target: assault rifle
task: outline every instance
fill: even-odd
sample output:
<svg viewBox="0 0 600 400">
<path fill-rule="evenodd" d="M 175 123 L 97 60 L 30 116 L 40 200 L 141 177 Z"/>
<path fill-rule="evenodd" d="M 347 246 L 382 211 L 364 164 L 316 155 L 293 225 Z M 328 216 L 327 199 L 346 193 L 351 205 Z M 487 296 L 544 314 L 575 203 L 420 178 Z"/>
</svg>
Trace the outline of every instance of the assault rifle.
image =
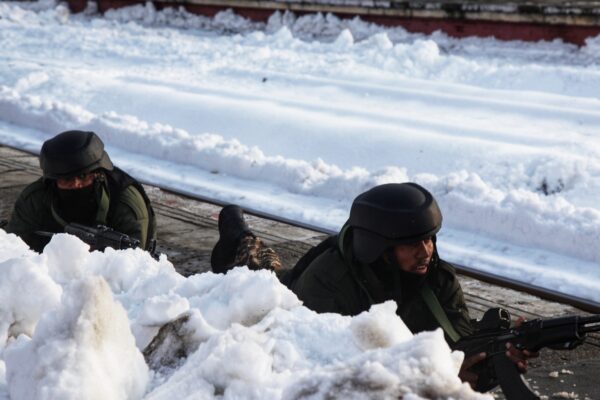
<svg viewBox="0 0 600 400">
<path fill-rule="evenodd" d="M 546 347 L 556 350 L 571 350 L 582 344 L 587 333 L 594 332 L 600 332 L 600 314 L 585 316 L 568 316 L 545 319 L 536 319 L 524 322 L 519 326 L 510 327 L 511 321 L 509 312 L 501 308 L 492 308 L 487 311 L 478 323 L 477 331 L 474 335 L 460 339 L 452 349 L 464 351 L 467 356 L 483 352 L 487 355 L 486 359 L 472 368 L 479 376 L 475 389 L 484 393 L 499 384 L 507 400 L 539 400 L 540 398 L 528 385 L 519 372 L 516 365 L 506 356 L 506 343 L 510 343 L 520 350 L 527 350 L 536 352 Z"/>
<path fill-rule="evenodd" d="M 77 223 L 70 223 L 65 226 L 64 232 L 77 236 L 81 240 L 89 245 L 94 250 L 104 250 L 107 246 L 116 249 L 140 248 L 140 241 L 104 225 L 99 225 L 92 227 Z M 151 240 L 149 248 L 147 250 L 153 258 L 158 259 L 158 255 L 156 251 L 156 240 Z M 44 236 L 51 236 L 55 233 L 40 231 L 35 233 Z"/>
</svg>

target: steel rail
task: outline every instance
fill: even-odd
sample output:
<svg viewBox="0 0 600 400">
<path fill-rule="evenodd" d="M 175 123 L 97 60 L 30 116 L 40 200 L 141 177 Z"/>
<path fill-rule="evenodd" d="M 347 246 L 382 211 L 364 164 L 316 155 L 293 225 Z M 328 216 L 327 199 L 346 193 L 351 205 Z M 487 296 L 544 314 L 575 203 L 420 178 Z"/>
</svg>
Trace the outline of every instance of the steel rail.
<svg viewBox="0 0 600 400">
<path fill-rule="evenodd" d="M 563 293 L 502 276 L 452 262 L 457 272 L 462 275 L 495 285 L 523 292 L 548 300 L 570 305 L 574 307 L 590 313 L 600 314 L 600 303 L 576 296 Z M 302 228 L 329 235 L 337 234 L 337 231 L 318 226 L 313 224 L 301 222 L 250 207 L 241 207 L 248 214 Z M 148 185 L 157 187 L 168 192 L 220 206 L 224 206 L 231 203 L 203 195 L 199 195 L 191 192 L 165 185 L 159 185 L 149 182 L 142 182 Z"/>
</svg>

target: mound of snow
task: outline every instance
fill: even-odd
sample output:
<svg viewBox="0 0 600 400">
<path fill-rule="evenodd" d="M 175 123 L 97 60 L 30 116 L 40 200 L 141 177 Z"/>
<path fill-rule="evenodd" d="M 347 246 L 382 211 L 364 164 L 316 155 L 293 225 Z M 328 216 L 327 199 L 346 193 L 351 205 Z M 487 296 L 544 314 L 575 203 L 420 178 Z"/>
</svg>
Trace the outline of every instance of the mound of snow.
<svg viewBox="0 0 600 400">
<path fill-rule="evenodd" d="M 148 369 L 142 355 L 135 345 L 135 341 L 129 327 L 129 321 L 123 307 L 115 301 L 108 285 L 101 277 L 89 277 L 72 284 L 64 294 L 59 308 L 43 316 L 31 340 L 23 335 L 6 350 L 5 358 L 7 373 L 7 381 L 11 398 L 15 400 L 26 399 L 73 399 L 124 400 L 141 398 L 148 382 Z"/>
<path fill-rule="evenodd" d="M 413 336 L 396 314 L 396 304 L 392 302 L 381 304 L 354 318 L 331 314 L 317 314 L 303 307 L 298 299 L 268 271 L 251 271 L 245 267 L 236 268 L 225 275 L 205 273 L 185 278 L 176 273 L 164 255 L 158 262 L 140 249 L 95 251 L 90 253 L 87 246 L 77 238 L 66 234 L 55 235 L 41 255 L 24 249 L 20 239 L 0 232 L 6 240 L 0 250 L 0 275 L 2 327 L 0 369 L 0 398 L 10 395 L 11 399 L 145 399 L 202 398 L 286 399 L 307 396 L 316 399 L 339 397 L 370 399 L 386 398 L 489 399 L 461 382 L 457 376 L 463 357 L 463 353 L 450 351 L 440 330 Z M 151 372 L 141 353 L 148 343 L 157 341 L 160 354 L 150 361 Z"/>
</svg>

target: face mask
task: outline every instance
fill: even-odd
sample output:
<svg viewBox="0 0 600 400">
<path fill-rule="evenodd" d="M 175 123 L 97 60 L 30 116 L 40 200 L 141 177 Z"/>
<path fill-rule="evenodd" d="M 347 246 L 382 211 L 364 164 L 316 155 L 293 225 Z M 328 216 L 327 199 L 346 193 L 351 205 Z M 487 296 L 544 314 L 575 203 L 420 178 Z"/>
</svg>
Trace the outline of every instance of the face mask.
<svg viewBox="0 0 600 400">
<path fill-rule="evenodd" d="M 97 196 L 97 184 L 95 181 L 93 185 L 78 189 L 56 189 L 58 199 L 57 210 L 62 218 L 69 222 L 76 222 L 89 225 L 94 224 L 98 207 Z"/>
</svg>

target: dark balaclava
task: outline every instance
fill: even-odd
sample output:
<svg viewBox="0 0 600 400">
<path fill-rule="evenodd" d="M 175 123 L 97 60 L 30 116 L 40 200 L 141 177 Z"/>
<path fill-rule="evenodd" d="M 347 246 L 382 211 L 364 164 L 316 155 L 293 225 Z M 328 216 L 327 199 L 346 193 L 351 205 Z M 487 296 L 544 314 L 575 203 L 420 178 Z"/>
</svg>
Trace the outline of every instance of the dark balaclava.
<svg viewBox="0 0 600 400">
<path fill-rule="evenodd" d="M 75 222 L 87 225 L 95 225 L 99 202 L 102 194 L 104 178 L 99 172 L 99 175 L 95 178 L 93 183 L 87 187 L 76 189 L 60 189 L 55 186 L 56 199 L 55 206 L 58 213 L 67 223 L 71 223 Z"/>
</svg>

